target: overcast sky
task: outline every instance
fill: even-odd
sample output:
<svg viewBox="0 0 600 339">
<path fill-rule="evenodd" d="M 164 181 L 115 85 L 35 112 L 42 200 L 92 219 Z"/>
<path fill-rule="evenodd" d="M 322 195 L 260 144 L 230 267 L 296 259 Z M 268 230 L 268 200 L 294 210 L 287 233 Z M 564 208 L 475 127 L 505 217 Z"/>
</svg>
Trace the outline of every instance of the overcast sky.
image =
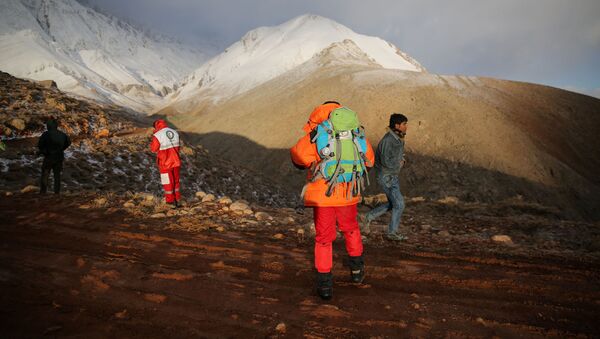
<svg viewBox="0 0 600 339">
<path fill-rule="evenodd" d="M 210 41 L 221 50 L 237 41 L 248 31 L 257 27 L 278 25 L 297 16 L 308 13 L 317 14 L 335 20 L 358 33 L 380 37 L 391 42 L 417 60 L 432 73 L 486 76 L 545 84 L 600 96 L 600 0 L 367 0 L 123 0 L 81 0 L 116 16 L 128 19 L 175 37 L 192 42 Z"/>
</svg>

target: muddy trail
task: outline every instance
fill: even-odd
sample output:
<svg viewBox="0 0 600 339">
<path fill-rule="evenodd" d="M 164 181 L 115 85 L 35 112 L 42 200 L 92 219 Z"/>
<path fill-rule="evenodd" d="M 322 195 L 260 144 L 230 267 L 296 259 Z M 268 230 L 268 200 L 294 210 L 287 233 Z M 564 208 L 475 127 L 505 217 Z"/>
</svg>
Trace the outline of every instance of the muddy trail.
<svg viewBox="0 0 600 339">
<path fill-rule="evenodd" d="M 343 240 L 336 241 L 334 263 L 334 299 L 325 303 L 315 295 L 311 232 L 300 232 L 297 227 L 311 222 L 310 211 L 302 216 L 292 215 L 293 211 L 270 210 L 269 222 L 229 217 L 215 203 L 199 204 L 178 214 L 168 213 L 162 218 L 145 217 L 122 208 L 93 205 L 94 193 L 60 195 L 17 194 L 0 197 L 0 273 L 2 338 L 76 337 L 96 338 L 281 337 L 331 338 L 464 337 L 598 337 L 600 333 L 600 262 L 596 254 L 584 255 L 572 250 L 548 252 L 532 247 L 522 248 L 478 242 L 471 236 L 448 241 L 426 232 L 416 232 L 408 243 L 394 244 L 381 240 L 375 235 L 365 246 L 367 277 L 363 285 L 355 285 L 349 282 L 349 271 L 344 265 Z M 477 227 L 490 222 L 475 218 L 467 220 L 451 215 L 443 218 L 446 222 Z M 417 224 L 418 207 L 407 208 L 407 223 Z M 435 229 L 442 217 L 428 221 Z"/>
</svg>

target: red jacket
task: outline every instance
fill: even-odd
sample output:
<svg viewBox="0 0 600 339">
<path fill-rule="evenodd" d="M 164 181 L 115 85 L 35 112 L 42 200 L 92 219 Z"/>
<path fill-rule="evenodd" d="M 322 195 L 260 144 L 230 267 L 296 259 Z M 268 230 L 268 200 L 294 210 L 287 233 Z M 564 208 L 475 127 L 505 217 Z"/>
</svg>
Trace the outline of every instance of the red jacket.
<svg viewBox="0 0 600 339">
<path fill-rule="evenodd" d="M 154 122 L 154 128 L 155 128 L 150 147 L 152 152 L 157 153 L 157 163 L 160 171 L 165 172 L 172 168 L 180 167 L 181 163 L 179 154 L 180 142 L 179 134 L 173 129 L 169 128 L 167 124 L 164 120 L 161 119 Z"/>
</svg>

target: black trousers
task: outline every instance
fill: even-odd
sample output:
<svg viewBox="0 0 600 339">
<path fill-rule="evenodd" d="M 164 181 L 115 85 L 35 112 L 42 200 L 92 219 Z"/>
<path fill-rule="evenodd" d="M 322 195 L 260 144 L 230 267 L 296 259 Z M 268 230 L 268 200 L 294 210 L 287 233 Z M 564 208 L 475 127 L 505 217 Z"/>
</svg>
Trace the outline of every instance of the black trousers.
<svg viewBox="0 0 600 339">
<path fill-rule="evenodd" d="M 46 193 L 47 189 L 49 175 L 51 170 L 53 172 L 54 180 L 53 184 L 55 193 L 60 193 L 61 182 L 62 160 L 57 160 L 45 158 L 42 165 L 42 170 L 40 186 L 40 193 Z"/>
</svg>

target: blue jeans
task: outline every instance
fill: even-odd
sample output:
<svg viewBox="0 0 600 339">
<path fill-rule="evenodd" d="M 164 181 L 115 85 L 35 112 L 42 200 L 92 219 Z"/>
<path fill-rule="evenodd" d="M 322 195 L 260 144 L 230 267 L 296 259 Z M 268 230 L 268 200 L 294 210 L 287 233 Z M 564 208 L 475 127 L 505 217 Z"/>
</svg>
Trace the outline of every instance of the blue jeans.
<svg viewBox="0 0 600 339">
<path fill-rule="evenodd" d="M 379 205 L 366 214 L 366 220 L 370 222 L 382 215 L 390 210 L 392 211 L 391 220 L 388 229 L 388 233 L 397 233 L 399 228 L 402 214 L 405 206 L 403 197 L 400 191 L 399 179 L 397 175 L 378 175 L 377 180 L 387 197 L 389 203 L 381 204 Z"/>
</svg>

